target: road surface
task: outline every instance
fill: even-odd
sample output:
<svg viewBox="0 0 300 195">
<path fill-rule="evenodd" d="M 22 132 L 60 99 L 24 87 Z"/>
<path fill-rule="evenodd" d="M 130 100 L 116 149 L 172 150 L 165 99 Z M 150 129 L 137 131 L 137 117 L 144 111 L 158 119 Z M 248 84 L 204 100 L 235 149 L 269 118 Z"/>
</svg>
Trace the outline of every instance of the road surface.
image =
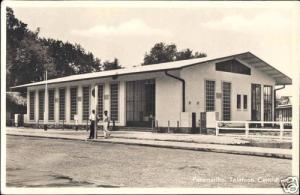
<svg viewBox="0 0 300 195">
<path fill-rule="evenodd" d="M 291 175 L 291 160 L 253 156 L 206 152 L 150 147 L 128 145 L 96 142 L 64 140 L 57 139 L 39 138 L 16 136 L 7 136 L 7 186 L 12 187 L 69 187 L 73 186 L 90 187 L 202 187 L 280 187 L 279 180 Z"/>
</svg>

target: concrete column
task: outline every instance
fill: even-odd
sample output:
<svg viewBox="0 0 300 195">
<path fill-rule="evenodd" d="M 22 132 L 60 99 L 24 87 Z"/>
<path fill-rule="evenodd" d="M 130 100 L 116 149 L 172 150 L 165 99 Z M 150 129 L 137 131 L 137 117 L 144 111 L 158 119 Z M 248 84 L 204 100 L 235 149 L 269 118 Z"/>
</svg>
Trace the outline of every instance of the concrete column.
<svg viewBox="0 0 300 195">
<path fill-rule="evenodd" d="M 104 100 L 103 104 L 104 112 L 106 109 L 109 113 L 110 115 L 110 84 L 107 80 L 104 84 Z"/>
<path fill-rule="evenodd" d="M 49 113 L 48 108 L 48 98 L 49 100 L 48 95 L 48 88 L 47 91 L 45 87 L 45 92 L 44 96 L 45 94 L 44 103 L 44 123 L 47 124 L 48 122 L 48 111 Z"/>
<path fill-rule="evenodd" d="M 222 98 L 217 98 L 217 94 L 216 96 L 217 93 L 221 93 L 222 95 L 222 80 L 221 82 L 216 80 L 215 82 L 215 111 L 218 112 L 218 117 L 220 118 L 216 119 L 218 118 L 215 119 L 220 120 L 222 119 Z M 197 102 L 191 102 L 194 104 Z M 242 104 L 241 105 L 242 107 Z"/>
<path fill-rule="evenodd" d="M 80 84 L 78 87 L 78 95 L 77 99 L 78 105 L 77 104 L 78 108 L 77 112 L 78 118 L 78 123 L 81 124 L 82 124 L 82 98 L 83 94 L 82 87 Z"/>
<path fill-rule="evenodd" d="M 126 125 L 126 83 L 125 81 L 121 81 L 120 83 L 119 81 L 119 124 L 117 125 L 124 126 Z"/>
<path fill-rule="evenodd" d="M 54 118 L 55 124 L 59 124 L 59 90 L 58 88 L 54 88 Z"/>
<path fill-rule="evenodd" d="M 95 111 L 96 109 L 96 100 L 97 102 L 96 95 L 96 84 L 93 83 L 92 85 L 91 83 L 90 90 L 91 97 L 90 102 L 90 108 L 91 110 L 90 111 L 94 109 Z M 95 92 L 95 98 L 92 94 L 93 89 L 94 90 L 95 90 L 94 94 Z"/>
</svg>

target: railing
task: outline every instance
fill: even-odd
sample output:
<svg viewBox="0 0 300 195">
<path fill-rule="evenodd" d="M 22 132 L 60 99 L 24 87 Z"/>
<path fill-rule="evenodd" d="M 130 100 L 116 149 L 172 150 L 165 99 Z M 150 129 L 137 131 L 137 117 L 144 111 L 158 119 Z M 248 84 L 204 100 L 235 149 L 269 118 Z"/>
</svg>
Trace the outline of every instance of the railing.
<svg viewBox="0 0 300 195">
<path fill-rule="evenodd" d="M 216 124 L 216 136 L 220 135 L 224 135 L 231 131 L 237 134 L 237 132 L 243 133 L 242 135 L 246 137 L 246 138 L 250 136 L 253 137 L 267 137 L 278 138 L 281 140 L 285 138 L 286 139 L 291 139 L 292 129 L 292 123 L 290 122 L 276 121 L 217 121 Z M 263 136 L 251 135 L 251 132 L 255 132 L 264 133 L 267 134 Z M 280 134 L 276 136 L 268 135 L 272 132 L 277 134 L 279 133 Z M 284 136 L 284 134 L 286 134 L 289 136 Z"/>
</svg>

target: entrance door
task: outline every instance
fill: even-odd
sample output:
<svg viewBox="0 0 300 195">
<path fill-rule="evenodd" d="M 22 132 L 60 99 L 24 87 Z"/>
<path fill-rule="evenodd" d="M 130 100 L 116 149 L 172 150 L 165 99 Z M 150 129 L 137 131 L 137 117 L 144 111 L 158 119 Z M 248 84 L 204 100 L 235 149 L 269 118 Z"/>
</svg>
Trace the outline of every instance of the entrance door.
<svg viewBox="0 0 300 195">
<path fill-rule="evenodd" d="M 259 84 L 252 84 L 251 87 L 251 120 L 254 121 L 260 121 L 261 119 L 261 85 Z"/>
<path fill-rule="evenodd" d="M 138 81 L 130 81 L 126 82 L 126 116 L 127 126 L 146 127 L 151 127 L 152 123 L 152 119 L 154 119 L 155 111 L 155 81 L 153 80 L 140 80 Z"/>
<path fill-rule="evenodd" d="M 223 95 L 222 100 L 222 117 L 224 121 L 228 121 L 231 120 L 231 83 L 227 82 L 223 82 L 222 85 L 222 91 Z"/>
</svg>

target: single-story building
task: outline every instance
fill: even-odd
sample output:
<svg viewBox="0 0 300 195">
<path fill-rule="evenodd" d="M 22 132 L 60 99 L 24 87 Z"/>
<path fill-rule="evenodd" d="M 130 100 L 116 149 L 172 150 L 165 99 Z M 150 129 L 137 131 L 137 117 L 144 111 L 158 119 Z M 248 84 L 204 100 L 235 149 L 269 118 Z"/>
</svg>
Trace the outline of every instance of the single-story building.
<svg viewBox="0 0 300 195">
<path fill-rule="evenodd" d="M 201 113 L 206 113 L 207 121 L 223 120 L 246 121 L 274 121 L 274 109 L 275 85 L 291 85 L 293 80 L 250 52 L 237 54 L 221 57 L 209 57 L 186 60 L 120 69 L 108 71 L 96 72 L 70 76 L 16 86 L 12 89 L 27 88 L 27 114 L 25 120 L 26 125 L 47 124 L 57 126 L 63 125 L 71 126 L 76 124 L 76 118 L 79 125 L 86 125 L 92 108 L 101 114 L 106 109 L 116 126 L 130 126 L 149 127 L 155 125 L 161 127 L 176 127 L 189 128 L 200 120 Z"/>
<path fill-rule="evenodd" d="M 289 96 L 282 96 L 281 98 L 277 100 L 279 102 L 277 102 L 275 110 L 276 110 L 276 121 L 280 121 L 291 122 L 292 120 L 292 110 L 291 97 Z"/>
</svg>

